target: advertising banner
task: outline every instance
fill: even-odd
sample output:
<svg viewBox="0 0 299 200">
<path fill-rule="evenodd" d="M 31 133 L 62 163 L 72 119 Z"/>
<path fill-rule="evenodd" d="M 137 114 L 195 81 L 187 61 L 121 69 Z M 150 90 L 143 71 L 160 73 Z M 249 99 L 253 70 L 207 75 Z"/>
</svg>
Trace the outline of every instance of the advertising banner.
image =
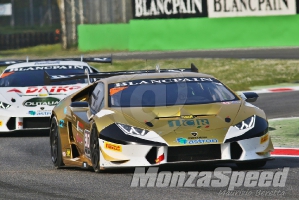
<svg viewBox="0 0 299 200">
<path fill-rule="evenodd" d="M 210 18 L 233 17 L 256 16 L 291 15 L 296 15 L 296 0 L 208 0 L 208 15 Z"/>
<path fill-rule="evenodd" d="M 207 0 L 132 0 L 133 10 L 133 19 L 151 19 L 180 18 L 204 17 L 207 17 Z"/>
<path fill-rule="evenodd" d="M 8 4 L 0 4 L 0 16 L 8 16 L 12 15 L 12 4 L 10 3 L 6 3 Z"/>
</svg>

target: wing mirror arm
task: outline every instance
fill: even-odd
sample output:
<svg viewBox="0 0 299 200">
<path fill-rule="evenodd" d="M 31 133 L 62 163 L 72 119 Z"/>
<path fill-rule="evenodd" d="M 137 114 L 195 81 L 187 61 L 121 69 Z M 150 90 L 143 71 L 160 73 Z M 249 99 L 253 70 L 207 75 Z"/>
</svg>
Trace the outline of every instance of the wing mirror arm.
<svg viewBox="0 0 299 200">
<path fill-rule="evenodd" d="M 88 118 L 89 122 L 90 121 L 93 119 L 94 115 L 92 113 Z"/>
</svg>

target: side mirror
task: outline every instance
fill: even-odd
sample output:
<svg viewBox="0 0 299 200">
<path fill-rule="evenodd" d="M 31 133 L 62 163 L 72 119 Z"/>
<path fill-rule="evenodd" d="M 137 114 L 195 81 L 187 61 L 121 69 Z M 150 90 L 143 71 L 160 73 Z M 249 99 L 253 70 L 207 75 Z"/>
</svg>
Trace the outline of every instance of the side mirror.
<svg viewBox="0 0 299 200">
<path fill-rule="evenodd" d="M 70 107 L 76 108 L 75 107 L 77 108 L 80 107 L 80 108 L 84 108 L 88 107 L 88 102 L 86 101 L 74 101 L 76 102 L 72 102 L 70 105 Z"/>
<path fill-rule="evenodd" d="M 246 98 L 246 100 L 244 101 L 251 102 L 255 102 L 259 96 L 258 95 L 257 93 L 253 92 L 245 92 L 243 93 Z"/>
<path fill-rule="evenodd" d="M 74 112 L 85 112 L 89 110 L 89 106 L 87 101 L 74 101 L 76 102 L 72 102 L 70 105 L 70 109 Z"/>
</svg>

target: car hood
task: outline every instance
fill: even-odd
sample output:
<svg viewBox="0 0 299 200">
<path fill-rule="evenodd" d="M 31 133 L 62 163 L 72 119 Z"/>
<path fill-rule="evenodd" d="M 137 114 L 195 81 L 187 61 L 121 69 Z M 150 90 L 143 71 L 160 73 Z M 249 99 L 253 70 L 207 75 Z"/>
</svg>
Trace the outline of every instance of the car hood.
<svg viewBox="0 0 299 200">
<path fill-rule="evenodd" d="M 222 143 L 230 126 L 232 126 L 242 106 L 245 102 L 240 100 L 239 101 L 194 105 L 187 105 L 163 107 L 146 107 L 114 108 L 110 110 L 114 112 L 111 116 L 113 121 L 153 131 L 161 137 L 170 145 L 179 145 L 177 141 L 181 138 L 186 139 L 201 139 L 218 141 L 214 143 Z"/>
</svg>

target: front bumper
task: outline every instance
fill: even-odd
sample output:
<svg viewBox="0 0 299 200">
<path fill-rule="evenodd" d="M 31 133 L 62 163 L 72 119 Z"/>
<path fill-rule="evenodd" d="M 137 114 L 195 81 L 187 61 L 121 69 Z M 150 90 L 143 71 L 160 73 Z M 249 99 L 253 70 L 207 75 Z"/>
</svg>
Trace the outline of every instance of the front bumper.
<svg viewBox="0 0 299 200">
<path fill-rule="evenodd" d="M 23 131 L 42 130 L 49 129 L 49 123 L 50 117 L 5 117 L 1 116 L 0 119 L 0 134 L 2 133 L 6 133 L 19 131 Z"/>
<path fill-rule="evenodd" d="M 206 163 L 233 163 L 266 160 L 271 160 L 270 153 L 273 149 L 273 145 L 270 138 L 269 133 L 264 136 L 241 140 L 237 142 L 218 144 L 183 146 L 170 147 L 168 146 L 155 146 L 132 144 L 123 145 L 109 142 L 99 138 L 99 143 L 101 152 L 100 159 L 100 165 L 102 169 L 108 168 L 127 167 L 133 167 L 142 166 L 146 167 L 151 166 L 156 166 L 174 163 L 189 163 L 193 162 Z"/>
</svg>

